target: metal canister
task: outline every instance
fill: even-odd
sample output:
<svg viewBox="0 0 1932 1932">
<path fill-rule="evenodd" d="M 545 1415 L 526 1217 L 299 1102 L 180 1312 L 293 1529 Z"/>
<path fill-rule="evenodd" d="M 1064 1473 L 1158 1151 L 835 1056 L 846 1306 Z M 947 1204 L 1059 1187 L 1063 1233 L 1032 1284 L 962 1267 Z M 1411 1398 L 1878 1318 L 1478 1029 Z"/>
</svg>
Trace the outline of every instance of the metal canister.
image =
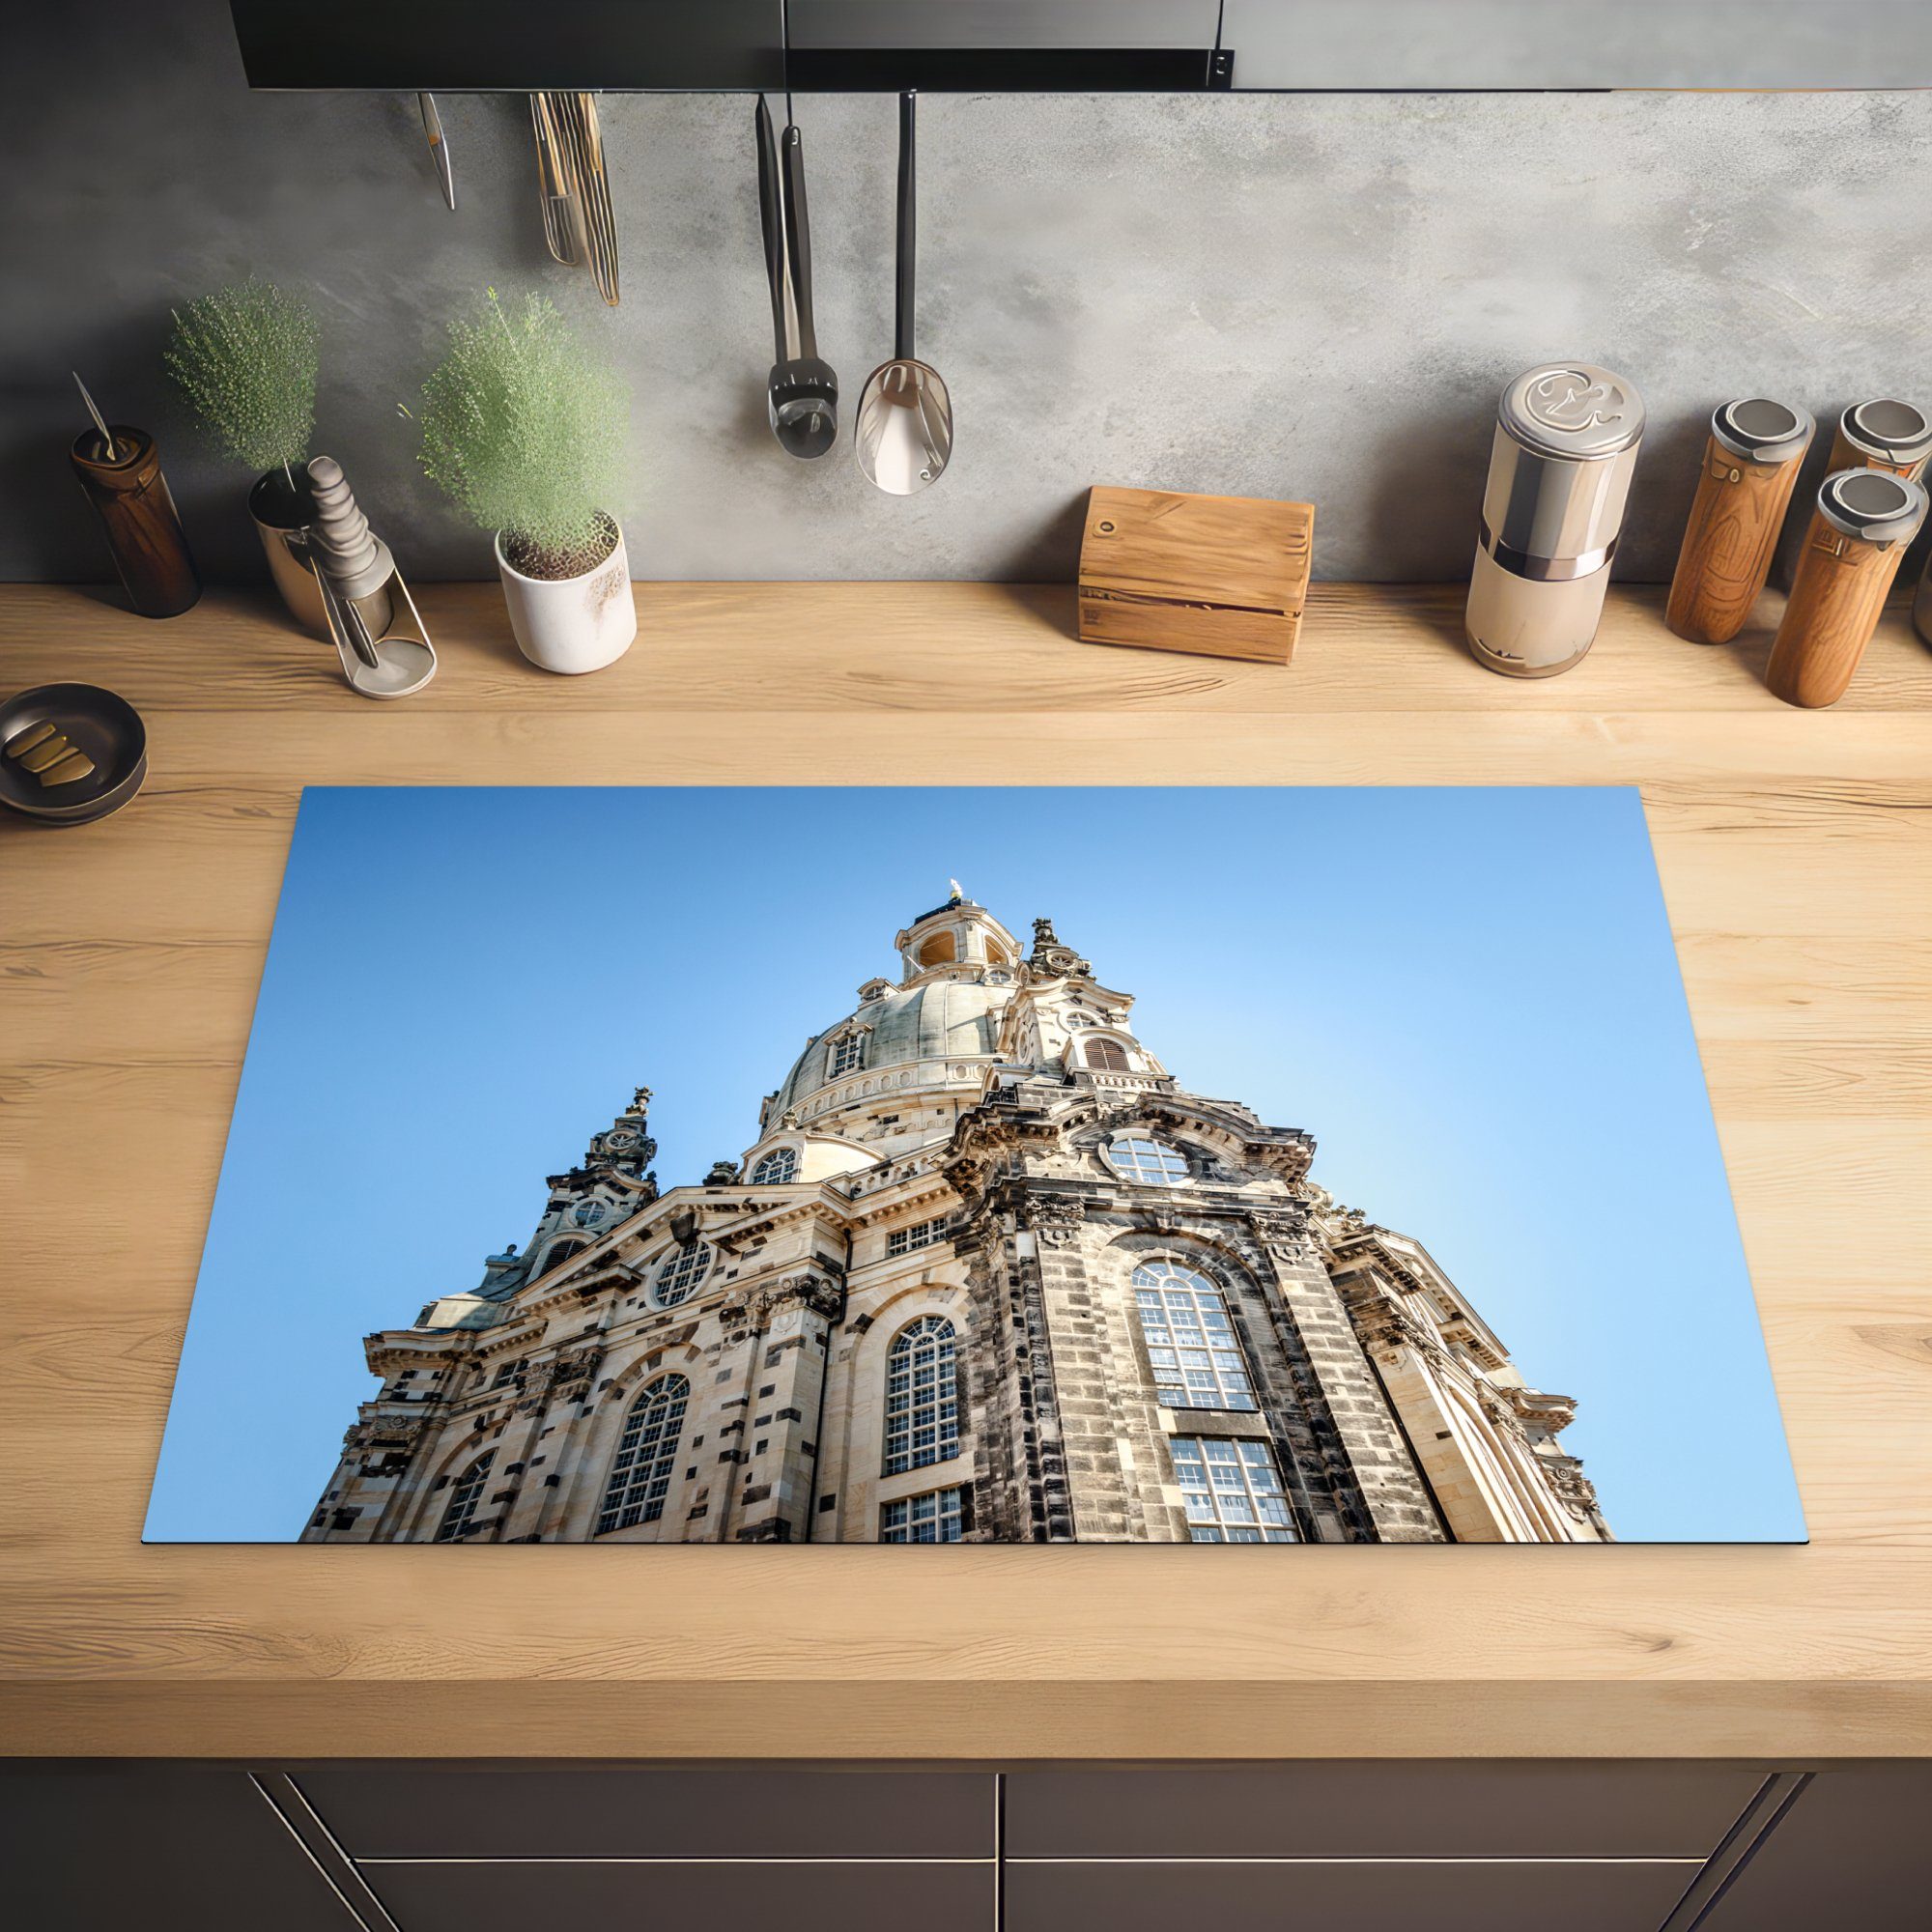
<svg viewBox="0 0 1932 1932">
<path fill-rule="evenodd" d="M 1465 622 L 1471 652 L 1488 668 L 1515 676 L 1548 676 L 1569 669 L 1588 651 L 1598 626 L 1644 425 L 1644 404 L 1632 384 L 1605 369 L 1582 363 L 1557 362 L 1533 367 L 1507 387 L 1499 407 Z"/>
<path fill-rule="evenodd" d="M 1932 420 L 1917 406 L 1894 399 L 1878 399 L 1847 406 L 1838 420 L 1828 470 L 1834 472 L 1854 466 L 1880 469 L 1910 480 L 1920 480 L 1932 454 Z"/>
</svg>

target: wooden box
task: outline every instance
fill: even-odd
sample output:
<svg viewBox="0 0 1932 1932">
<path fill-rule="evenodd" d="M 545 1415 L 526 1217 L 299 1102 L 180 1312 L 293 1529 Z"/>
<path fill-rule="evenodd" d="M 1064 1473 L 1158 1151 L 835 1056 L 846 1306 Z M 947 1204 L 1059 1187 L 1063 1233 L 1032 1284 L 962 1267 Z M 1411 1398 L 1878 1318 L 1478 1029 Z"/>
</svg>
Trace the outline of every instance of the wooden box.
<svg viewBox="0 0 1932 1932">
<path fill-rule="evenodd" d="M 1082 541 L 1078 583 L 1078 636 L 1085 641 L 1141 646 L 1285 664 L 1293 655 L 1309 583 L 1314 515 L 1313 504 L 1096 486 L 1091 491 Z"/>
</svg>

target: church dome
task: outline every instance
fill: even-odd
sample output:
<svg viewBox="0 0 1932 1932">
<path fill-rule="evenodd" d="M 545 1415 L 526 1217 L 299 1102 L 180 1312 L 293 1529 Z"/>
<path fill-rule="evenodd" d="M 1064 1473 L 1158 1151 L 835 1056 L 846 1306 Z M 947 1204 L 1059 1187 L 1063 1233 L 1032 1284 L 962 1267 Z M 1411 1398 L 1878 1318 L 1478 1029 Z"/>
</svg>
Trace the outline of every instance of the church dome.
<svg viewBox="0 0 1932 1932">
<path fill-rule="evenodd" d="M 935 978 L 914 985 L 881 992 L 810 1041 L 785 1077 L 773 1102 L 771 1118 L 777 1120 L 832 1081 L 931 1062 L 991 1058 L 996 1054 L 1001 1011 L 1013 993 L 1010 982 L 987 984 L 976 978 Z M 860 1042 L 854 1058 L 841 1061 L 840 1049 L 856 1036 Z"/>
</svg>

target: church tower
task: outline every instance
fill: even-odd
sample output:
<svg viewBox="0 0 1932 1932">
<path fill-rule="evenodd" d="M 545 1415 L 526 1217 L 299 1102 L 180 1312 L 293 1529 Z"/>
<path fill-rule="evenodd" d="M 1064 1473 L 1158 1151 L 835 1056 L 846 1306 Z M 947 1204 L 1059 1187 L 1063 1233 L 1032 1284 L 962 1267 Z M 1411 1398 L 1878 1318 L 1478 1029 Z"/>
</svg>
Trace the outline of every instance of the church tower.
<svg viewBox="0 0 1932 1932">
<path fill-rule="evenodd" d="M 1575 1404 L 1526 1386 L 1501 1344 L 1420 1244 L 1340 1207 L 1311 1179 L 1312 1138 L 1180 1086 L 1134 1030 L 1132 995 L 1108 986 L 1046 918 L 1033 921 L 1031 949 L 956 887 L 895 936 L 897 977 L 866 980 L 851 1010 L 810 1037 L 758 1112 L 758 1138 L 697 1183 L 658 1191 L 645 1092 L 559 1177 L 527 1250 L 492 1257 L 476 1290 L 432 1300 L 412 1326 L 367 1339 L 382 1392 L 364 1406 L 304 1538 L 357 1541 L 1600 1541 L 1609 1536 L 1589 1483 L 1555 1441 Z"/>
</svg>

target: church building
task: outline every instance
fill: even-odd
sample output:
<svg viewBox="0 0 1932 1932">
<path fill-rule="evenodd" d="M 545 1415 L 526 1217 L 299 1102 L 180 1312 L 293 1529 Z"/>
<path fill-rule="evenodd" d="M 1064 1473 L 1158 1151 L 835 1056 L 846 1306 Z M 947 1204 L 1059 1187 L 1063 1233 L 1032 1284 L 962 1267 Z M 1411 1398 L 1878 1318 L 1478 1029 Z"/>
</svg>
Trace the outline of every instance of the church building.
<svg viewBox="0 0 1932 1932">
<path fill-rule="evenodd" d="M 490 1257 L 481 1282 L 364 1344 L 381 1391 L 362 1406 L 302 1540 L 318 1542 L 1597 1542 L 1610 1539 L 1591 1484 L 1558 1442 L 1576 1404 L 1527 1385 L 1499 1339 L 1420 1243 L 1337 1205 L 1310 1177 L 1313 1139 L 1181 1087 L 1133 1029 L 1133 996 L 1111 988 L 1041 918 L 1029 949 L 959 891 L 896 934 L 897 974 L 860 985 L 855 1009 L 810 1039 L 761 1110 L 754 1143 L 697 1182 L 659 1191 L 644 1091 L 563 1175 L 526 1249 Z"/>
</svg>

